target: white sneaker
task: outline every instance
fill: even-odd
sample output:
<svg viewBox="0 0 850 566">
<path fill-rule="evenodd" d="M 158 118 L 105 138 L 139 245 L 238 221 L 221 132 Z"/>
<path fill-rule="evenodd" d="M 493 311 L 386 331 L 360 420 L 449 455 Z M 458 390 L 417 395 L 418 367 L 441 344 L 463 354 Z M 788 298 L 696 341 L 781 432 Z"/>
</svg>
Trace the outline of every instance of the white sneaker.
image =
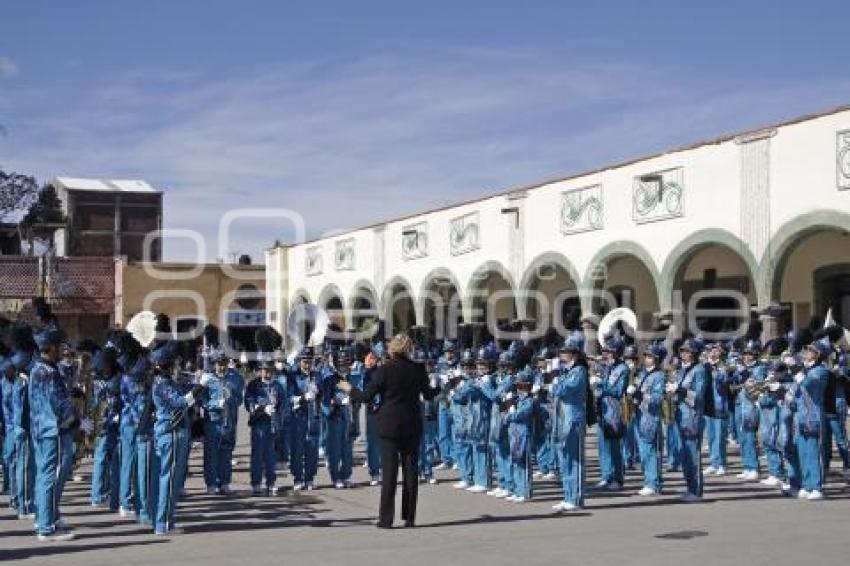
<svg viewBox="0 0 850 566">
<path fill-rule="evenodd" d="M 462 480 L 452 485 L 454 486 L 451 486 L 456 489 L 467 489 L 471 486 L 466 482 Z"/>
<path fill-rule="evenodd" d="M 791 484 L 788 482 L 783 482 L 780 488 L 783 493 L 787 493 L 791 491 Z"/>
<path fill-rule="evenodd" d="M 219 489 L 216 487 L 212 486 L 208 486 L 206 489 L 206 493 L 209 495 L 216 495 L 219 493 Z"/>
<path fill-rule="evenodd" d="M 768 476 L 768 477 L 760 481 L 761 484 L 767 486 L 774 487 L 781 484 L 781 481 L 777 478 L 773 476 Z"/>
<path fill-rule="evenodd" d="M 811 492 L 810 492 L 808 496 L 808 500 L 820 500 L 825 498 L 824 494 L 819 490 L 815 490 Z"/>
<path fill-rule="evenodd" d="M 309 491 L 313 491 L 315 488 L 313 483 L 311 482 L 307 482 L 306 485 L 306 490 Z"/>
<path fill-rule="evenodd" d="M 526 498 L 521 496 L 516 496 L 518 497 L 514 497 L 512 500 L 513 503 L 521 504 L 526 502 Z"/>
<path fill-rule="evenodd" d="M 736 474 L 735 478 L 738 479 L 746 479 L 748 475 L 749 472 L 745 471 L 740 472 L 742 473 Z"/>
<path fill-rule="evenodd" d="M 713 475 L 717 473 L 717 468 L 713 466 L 709 466 L 704 469 L 704 474 L 709 475 L 709 474 Z"/>
<path fill-rule="evenodd" d="M 701 497 L 695 494 L 688 492 L 684 492 L 680 497 L 680 501 L 687 503 L 692 503 L 701 501 L 702 499 Z"/>
<path fill-rule="evenodd" d="M 374 477 L 372 477 L 369 484 L 371 486 L 376 486 L 380 484 L 380 478 L 376 476 Z"/>
<path fill-rule="evenodd" d="M 275 486 L 270 486 L 268 489 L 269 495 L 273 496 L 277 496 L 279 493 L 279 487 Z"/>
<path fill-rule="evenodd" d="M 807 490 L 801 489 L 797 492 L 797 495 L 798 499 L 808 499 L 811 494 Z"/>
<path fill-rule="evenodd" d="M 725 468 L 721 466 L 717 468 L 714 474 L 717 476 L 722 476 L 726 474 L 727 473 Z"/>
<path fill-rule="evenodd" d="M 306 485 L 302 483 L 303 484 L 295 484 L 293 487 L 293 491 L 301 491 L 305 489 L 306 487 Z"/>
<path fill-rule="evenodd" d="M 637 494 L 640 496 L 652 496 L 657 495 L 657 494 L 656 490 L 648 486 L 644 486 Z"/>
<path fill-rule="evenodd" d="M 500 489 L 495 495 L 494 497 L 498 499 L 504 499 L 512 495 L 506 490 Z"/>
<path fill-rule="evenodd" d="M 532 476 L 533 479 L 542 479 L 544 476 L 543 472 L 539 471 L 535 471 Z"/>
<path fill-rule="evenodd" d="M 337 482 L 335 482 L 334 487 L 336 489 L 344 489 L 345 487 L 343 483 L 344 482 L 339 481 Z"/>
<path fill-rule="evenodd" d="M 471 493 L 485 493 L 487 490 L 487 488 L 483 486 L 478 485 L 474 485 L 472 486 L 467 488 L 466 490 Z"/>
<path fill-rule="evenodd" d="M 431 477 L 430 479 L 429 477 L 428 483 L 431 485 L 435 485 L 439 482 L 438 481 L 435 477 Z"/>
<path fill-rule="evenodd" d="M 74 483 L 82 482 L 84 478 L 83 477 L 81 474 L 75 474 L 72 479 Z"/>
<path fill-rule="evenodd" d="M 516 498 L 516 496 L 511 494 L 505 497 L 504 500 L 508 502 L 514 502 Z"/>
<path fill-rule="evenodd" d="M 70 532 L 56 532 L 49 534 L 37 534 L 37 540 L 43 542 L 64 542 L 71 541 L 75 539 L 74 533 Z"/>
<path fill-rule="evenodd" d="M 554 472 L 549 472 L 543 476 L 543 479 L 548 480 L 556 480 L 558 475 Z"/>
<path fill-rule="evenodd" d="M 759 475 L 757 471 L 751 471 L 747 473 L 747 477 L 745 479 L 748 481 L 758 481 L 759 477 Z"/>
<path fill-rule="evenodd" d="M 492 497 L 496 496 L 499 492 L 500 490 L 497 488 L 496 488 L 486 492 L 486 495 Z"/>
<path fill-rule="evenodd" d="M 561 503 L 553 507 L 554 510 L 563 512 L 572 511 L 578 509 L 578 506 L 570 502 L 561 502 Z"/>
<path fill-rule="evenodd" d="M 449 469 L 449 466 L 444 462 L 441 463 L 434 467 L 435 470 L 445 470 Z"/>
<path fill-rule="evenodd" d="M 459 469 L 457 464 L 456 463 L 452 465 L 451 469 L 453 470 L 457 470 Z"/>
<path fill-rule="evenodd" d="M 119 509 L 119 516 L 122 518 L 129 518 L 133 516 L 133 511 L 127 508 L 121 507 Z"/>
<path fill-rule="evenodd" d="M 608 487 L 608 482 L 605 480 L 601 480 L 603 481 L 598 482 L 595 487 L 598 489 L 604 489 Z"/>
</svg>

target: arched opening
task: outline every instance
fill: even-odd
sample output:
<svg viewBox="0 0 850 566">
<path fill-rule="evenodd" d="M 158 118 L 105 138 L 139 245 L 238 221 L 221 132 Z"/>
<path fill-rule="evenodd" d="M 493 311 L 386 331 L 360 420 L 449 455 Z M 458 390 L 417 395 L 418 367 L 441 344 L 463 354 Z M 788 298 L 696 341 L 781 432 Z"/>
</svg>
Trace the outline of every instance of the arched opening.
<svg viewBox="0 0 850 566">
<path fill-rule="evenodd" d="M 411 288 L 407 282 L 397 278 L 389 283 L 384 294 L 385 332 L 388 337 L 397 332 L 405 331 L 416 325 L 416 315 Z"/>
<path fill-rule="evenodd" d="M 356 334 L 356 339 L 364 339 L 371 338 L 377 328 L 377 321 L 379 317 L 378 303 L 376 294 L 373 288 L 370 284 L 357 284 L 349 300 L 351 328 Z"/>
<path fill-rule="evenodd" d="M 342 294 L 337 286 L 332 284 L 324 288 L 320 294 L 317 305 L 328 313 L 330 322 L 338 333 L 346 330 L 345 306 L 342 298 Z"/>
<path fill-rule="evenodd" d="M 655 315 L 660 309 L 655 267 L 647 257 L 642 258 L 630 253 L 613 252 L 606 257 L 600 257 L 592 262 L 590 270 L 586 279 L 595 291 L 606 291 L 593 300 L 594 313 L 602 317 L 613 308 L 624 307 L 632 309 L 637 316 L 639 330 L 647 330 L 653 327 Z"/>
<path fill-rule="evenodd" d="M 775 298 L 783 308 L 779 323 L 782 331 L 793 325 L 797 327 L 807 325 L 816 317 L 815 324 L 820 325 L 829 310 L 838 323 L 845 327 L 850 326 L 850 232 L 839 228 L 822 228 L 816 231 L 802 232 L 792 239 L 783 251 L 773 284 Z"/>
<path fill-rule="evenodd" d="M 423 324 L 428 330 L 429 335 L 440 340 L 447 338 L 452 339 L 457 339 L 459 326 L 463 321 L 463 315 L 462 302 L 458 283 L 454 275 L 446 270 L 436 270 L 425 278 L 421 294 Z"/>
<path fill-rule="evenodd" d="M 703 242 L 692 246 L 675 259 L 676 267 L 672 275 L 673 305 L 681 304 L 684 314 L 693 314 L 694 324 L 688 324 L 686 317 L 687 330 L 696 335 L 702 334 L 709 336 L 713 333 L 734 332 L 750 321 L 750 309 L 758 304 L 757 290 L 751 270 L 744 256 L 725 244 L 713 242 Z"/>
<path fill-rule="evenodd" d="M 488 262 L 475 271 L 467 287 L 468 298 L 467 299 L 470 309 L 469 321 L 475 325 L 484 325 L 492 335 L 500 328 L 504 328 L 517 318 L 516 299 L 514 288 L 510 274 L 503 266 L 494 262 Z"/>
<path fill-rule="evenodd" d="M 578 291 L 578 277 L 566 258 L 552 254 L 548 254 L 534 261 L 524 276 L 519 299 L 525 306 L 525 317 L 533 322 L 538 330 L 554 328 L 562 332 L 566 330 L 574 330 L 579 328 L 582 315 L 581 298 Z"/>
</svg>

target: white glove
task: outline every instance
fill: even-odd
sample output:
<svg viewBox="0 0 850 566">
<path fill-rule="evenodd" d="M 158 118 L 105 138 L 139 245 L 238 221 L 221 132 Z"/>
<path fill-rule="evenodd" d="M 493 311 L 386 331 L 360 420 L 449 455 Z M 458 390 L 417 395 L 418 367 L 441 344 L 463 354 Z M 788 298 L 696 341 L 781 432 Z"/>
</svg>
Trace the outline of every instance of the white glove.
<svg viewBox="0 0 850 566">
<path fill-rule="evenodd" d="M 113 417 L 112 422 L 115 423 L 119 423 L 120 419 L 120 415 L 117 415 Z"/>
<path fill-rule="evenodd" d="M 264 409 L 265 413 L 269 416 L 273 416 L 274 415 L 276 411 L 274 406 L 272 405 L 266 405 Z"/>
<path fill-rule="evenodd" d="M 300 397 L 291 397 L 290 400 L 292 405 L 296 408 L 299 406 L 300 402 Z"/>
<path fill-rule="evenodd" d="M 592 375 L 589 380 L 591 386 L 595 387 L 596 386 L 601 382 L 601 378 L 597 375 Z"/>
<path fill-rule="evenodd" d="M 670 383 L 666 384 L 666 392 L 671 394 L 676 392 L 678 389 L 678 385 L 674 383 Z"/>
<path fill-rule="evenodd" d="M 341 400 L 341 404 L 342 406 L 346 406 L 350 404 L 350 397 L 346 395 L 347 396 L 343 396 Z"/>
<path fill-rule="evenodd" d="M 188 406 L 189 405 L 190 406 L 194 404 L 194 400 L 195 400 L 192 392 L 191 391 L 185 395 L 184 398 Z"/>
<path fill-rule="evenodd" d="M 454 370 L 454 377 L 461 377 L 463 374 L 462 370 L 458 367 L 457 366 Z"/>
<path fill-rule="evenodd" d="M 229 387 L 223 387 L 222 393 L 224 399 L 229 399 L 232 395 L 231 391 Z"/>
<path fill-rule="evenodd" d="M 782 384 L 774 382 L 772 382 L 768 384 L 768 388 L 771 392 L 775 392 L 779 390 Z"/>
<path fill-rule="evenodd" d="M 504 399 L 507 401 L 509 401 L 513 399 L 514 395 L 512 392 L 509 392 L 504 395 Z"/>
<path fill-rule="evenodd" d="M 215 401 L 212 405 L 213 405 L 213 408 L 222 409 L 223 409 L 225 405 L 225 401 L 224 399 L 220 399 Z"/>
<path fill-rule="evenodd" d="M 512 407 L 511 405 L 508 411 L 510 415 L 516 413 L 516 407 L 512 405 Z"/>
<path fill-rule="evenodd" d="M 805 375 L 802 371 L 795 374 L 794 379 L 797 384 L 800 384 L 804 380 L 806 376 Z"/>
<path fill-rule="evenodd" d="M 203 387 L 209 386 L 208 385 L 211 380 L 211 376 L 207 373 L 205 373 L 200 376 L 199 384 Z"/>
<path fill-rule="evenodd" d="M 92 432 L 94 429 L 93 422 L 88 418 L 82 418 L 80 425 L 80 429 L 87 434 Z"/>
<path fill-rule="evenodd" d="M 532 387 L 532 391 L 531 389 L 532 394 L 535 394 L 539 392 L 541 388 L 539 384 L 534 384 Z"/>
<path fill-rule="evenodd" d="M 447 383 L 448 383 L 449 379 L 450 379 L 448 374 L 441 374 L 439 377 L 441 384 L 444 385 Z"/>
<path fill-rule="evenodd" d="M 304 395 L 304 397 L 307 401 L 311 401 L 315 398 L 315 394 L 312 390 L 308 390 Z"/>
<path fill-rule="evenodd" d="M 628 385 L 627 389 L 626 390 L 627 394 L 631 396 L 635 394 L 637 390 L 635 385 Z"/>
<path fill-rule="evenodd" d="M 438 386 L 439 381 L 438 377 L 436 375 L 432 375 L 429 381 L 429 383 L 430 387 L 434 388 Z"/>
<path fill-rule="evenodd" d="M 791 392 L 787 392 L 785 396 L 785 402 L 788 404 L 792 403 L 794 400 L 794 396 Z"/>
</svg>

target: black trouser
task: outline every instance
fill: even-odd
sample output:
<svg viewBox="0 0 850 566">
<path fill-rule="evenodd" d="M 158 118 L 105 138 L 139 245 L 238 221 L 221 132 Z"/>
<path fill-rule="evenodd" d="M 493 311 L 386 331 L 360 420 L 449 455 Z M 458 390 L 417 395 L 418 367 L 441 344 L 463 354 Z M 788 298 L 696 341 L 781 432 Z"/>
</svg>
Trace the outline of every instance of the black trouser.
<svg viewBox="0 0 850 566">
<path fill-rule="evenodd" d="M 381 438 L 382 470 L 382 486 L 379 513 L 379 521 L 382 525 L 391 526 L 394 519 L 396 486 L 399 463 L 401 463 L 403 487 L 402 492 L 402 519 L 408 524 L 414 524 L 416 511 L 418 488 L 418 465 L 420 436 L 401 438 Z"/>
</svg>

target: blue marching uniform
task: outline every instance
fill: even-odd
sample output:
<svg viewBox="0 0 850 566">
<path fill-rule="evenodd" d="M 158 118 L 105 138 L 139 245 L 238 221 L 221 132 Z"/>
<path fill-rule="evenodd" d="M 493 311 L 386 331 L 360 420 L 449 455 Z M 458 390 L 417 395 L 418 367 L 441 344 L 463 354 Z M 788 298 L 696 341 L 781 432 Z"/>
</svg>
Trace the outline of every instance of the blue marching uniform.
<svg viewBox="0 0 850 566">
<path fill-rule="evenodd" d="M 28 391 L 30 412 L 30 422 L 35 454 L 36 474 L 36 495 L 35 499 L 36 521 L 36 530 L 38 535 L 50 535 L 56 532 L 61 517 L 60 510 L 60 503 L 65 484 L 70 475 L 75 445 L 73 439 L 73 429 L 78 422 L 65 384 L 59 373 L 57 366 L 45 360 L 41 359 L 35 362 L 31 371 Z"/>
<path fill-rule="evenodd" d="M 15 379 L 12 389 L 12 411 L 15 464 L 14 474 L 15 480 L 17 510 L 19 517 L 29 517 L 35 515 L 35 479 L 36 475 L 35 450 L 30 423 L 29 380 L 29 372 L 32 365 L 29 354 L 19 353 L 13 356 L 13 363 L 18 374 Z"/>
<path fill-rule="evenodd" d="M 179 453 L 189 441 L 184 423 L 190 403 L 193 399 L 191 394 L 183 395 L 176 384 L 166 372 L 155 376 L 153 388 L 153 403 L 156 410 L 156 421 L 154 427 L 155 461 L 158 466 L 152 467 L 157 476 L 156 491 L 156 507 L 153 516 L 154 534 L 163 535 L 176 528 L 175 521 L 176 507 L 179 496 L 179 487 L 182 483 L 182 469 L 179 463 Z"/>
<path fill-rule="evenodd" d="M 585 433 L 587 421 L 586 406 L 588 387 L 588 368 L 582 364 L 575 364 L 570 367 L 564 367 L 556 377 L 551 390 L 553 406 L 552 445 L 556 454 L 561 477 L 564 503 L 579 507 L 584 505 L 584 483 L 586 475 L 585 448 Z"/>
<path fill-rule="evenodd" d="M 532 497 L 531 467 L 532 461 L 532 446 L 535 415 L 535 403 L 532 397 L 526 394 L 519 394 L 517 399 L 516 406 L 510 410 L 504 419 L 508 427 L 511 471 L 510 490 L 515 501 L 519 498 L 526 500 Z"/>
<path fill-rule="evenodd" d="M 492 403 L 484 391 L 484 382 L 490 378 L 469 379 L 462 385 L 454 395 L 454 400 L 464 408 L 463 426 L 463 457 L 465 461 L 462 468 L 466 475 L 465 481 L 472 484 L 479 491 L 488 487 L 490 483 L 489 444 L 489 434 Z"/>
<path fill-rule="evenodd" d="M 621 404 L 627 386 L 629 374 L 628 366 L 620 361 L 616 361 L 610 366 L 606 366 L 600 373 L 600 380 L 595 390 L 599 417 L 597 425 L 597 436 L 598 440 L 601 477 L 601 482 L 608 486 L 619 487 L 624 483 L 625 469 L 621 444 L 622 439 L 625 433 L 625 423 L 623 422 Z"/>
<path fill-rule="evenodd" d="M 514 380 L 512 375 L 508 373 L 501 373 L 496 376 L 484 381 L 483 392 L 491 402 L 491 409 L 489 439 L 490 443 L 491 461 L 495 462 L 495 466 L 498 489 L 506 493 L 514 493 L 513 484 L 512 462 L 509 429 L 509 425 L 501 405 L 505 401 L 512 399 L 514 395 L 512 390 L 514 386 Z"/>
<path fill-rule="evenodd" d="M 420 460 L 419 464 L 420 476 L 426 481 L 430 481 L 433 477 L 434 461 L 434 457 L 438 449 L 438 436 L 439 432 L 438 415 L 440 402 L 434 399 L 428 400 L 423 399 L 421 402 L 422 412 L 422 434 L 420 442 Z"/>
<path fill-rule="evenodd" d="M 729 435 L 729 415 L 728 404 L 729 376 L 721 360 L 711 364 L 706 369 L 711 372 L 712 391 L 708 393 L 713 395 L 714 415 L 705 417 L 705 424 L 709 455 L 709 464 L 708 473 L 723 474 L 727 467 L 727 439 Z"/>
<path fill-rule="evenodd" d="M 830 396 L 824 403 L 827 408 L 826 419 L 826 426 L 824 430 L 823 447 L 824 468 L 825 472 L 829 470 L 834 445 L 839 455 L 843 471 L 846 475 L 850 469 L 850 451 L 848 447 L 846 420 L 848 407 L 846 398 L 848 383 L 848 370 L 846 366 L 846 357 L 843 357 L 842 362 L 832 371 L 832 387 L 828 388 L 826 394 Z"/>
<path fill-rule="evenodd" d="M 306 374 L 298 370 L 288 380 L 286 394 L 290 400 L 292 413 L 291 443 L 291 458 L 290 467 L 296 489 L 308 488 L 312 486 L 317 471 L 318 461 L 318 446 L 321 423 L 321 418 L 318 408 L 317 387 L 312 374 Z"/>
<path fill-rule="evenodd" d="M 220 490 L 228 493 L 232 475 L 232 454 L 235 447 L 238 412 L 243 400 L 244 380 L 239 372 L 234 369 L 229 369 L 222 376 L 212 373 L 206 374 L 207 384 L 201 404 L 204 410 L 204 449 L 203 462 L 204 480 L 208 490 L 216 492 Z"/>
<path fill-rule="evenodd" d="M 120 489 L 119 502 L 121 510 L 127 512 L 135 507 L 138 516 L 139 509 L 137 477 L 137 436 L 139 432 L 139 423 L 150 394 L 143 375 L 133 376 L 128 372 L 131 368 L 127 367 L 121 377 L 120 393 L 121 397 L 121 413 L 119 434 L 120 444 Z"/>
<path fill-rule="evenodd" d="M 321 417 L 324 423 L 327 465 L 332 485 L 338 488 L 347 486 L 350 482 L 352 472 L 353 454 L 353 447 L 351 435 L 352 421 L 351 405 L 350 398 L 335 387 L 342 377 L 328 367 L 319 380 L 320 402 Z"/>
<path fill-rule="evenodd" d="M 4 475 L 3 491 L 9 494 L 9 505 L 10 509 L 17 511 L 18 504 L 17 499 L 17 491 L 15 479 L 16 471 L 16 438 L 14 414 L 14 391 L 16 372 L 15 368 L 11 361 L 7 359 L 0 366 L 0 397 L 2 397 L 2 418 L 3 436 L 2 455 Z"/>
<path fill-rule="evenodd" d="M 761 363 L 757 361 L 749 365 L 743 365 L 734 374 L 732 382 L 740 388 L 735 399 L 735 408 L 738 439 L 740 446 L 743 472 L 758 475 L 759 465 L 757 447 L 757 435 L 759 427 L 760 415 L 759 409 L 754 399 L 749 395 L 744 386 L 748 379 L 752 379 L 758 383 L 764 382 L 767 374 L 767 368 Z"/>
<path fill-rule="evenodd" d="M 533 429 L 535 436 L 532 440 L 538 468 L 541 476 L 550 475 L 556 470 L 557 464 L 552 444 L 553 400 L 544 382 L 546 373 L 538 369 L 533 376 L 534 386 L 533 392 L 538 396 L 535 405 L 535 425 Z"/>
<path fill-rule="evenodd" d="M 379 394 L 365 405 L 366 452 L 366 461 L 369 475 L 374 483 L 380 477 L 381 465 L 381 443 L 376 420 L 376 414 L 381 405 L 381 398 Z M 363 371 L 362 383 L 364 392 L 371 382 L 372 375 L 377 368 L 365 368 Z"/>
<path fill-rule="evenodd" d="M 664 395 L 665 383 L 665 377 L 662 370 L 655 368 L 651 371 L 641 370 L 635 388 L 636 416 L 638 443 L 644 479 L 644 493 L 660 493 L 663 486 L 663 479 L 661 462 L 662 446 L 662 429 L 661 406 Z"/>
<path fill-rule="evenodd" d="M 451 402 L 449 396 L 445 393 L 441 393 L 437 398 L 437 405 L 438 409 L 437 418 L 437 441 L 441 462 L 441 468 L 449 468 L 455 464 L 455 457 L 452 432 L 453 427 L 452 420 Z M 437 363 L 435 371 L 440 377 L 441 384 L 444 385 L 449 380 L 450 375 L 455 371 L 456 363 L 451 363 L 443 357 Z"/>
<path fill-rule="evenodd" d="M 279 424 L 283 419 L 282 412 L 287 411 L 287 392 L 279 380 L 273 378 L 267 382 L 258 377 L 250 381 L 245 391 L 244 405 L 250 416 L 248 422 L 251 432 L 251 448 L 250 471 L 252 488 L 255 494 L 260 494 L 265 480 L 265 487 L 270 493 L 276 489 L 276 456 L 274 441 Z"/>
<path fill-rule="evenodd" d="M 801 491 L 806 494 L 823 491 L 822 451 L 821 442 L 825 425 L 824 398 L 829 376 L 829 370 L 819 363 L 806 369 L 792 395 L 791 404 L 794 414 L 796 451 L 799 463 Z"/>
<path fill-rule="evenodd" d="M 705 366 L 698 362 L 688 366 L 683 366 L 678 369 L 676 378 L 675 417 L 674 421 L 680 438 L 682 451 L 681 455 L 682 469 L 687 489 L 686 495 L 700 498 L 703 494 L 703 471 L 701 463 L 701 448 L 703 432 L 703 420 L 707 379 Z"/>
<path fill-rule="evenodd" d="M 117 372 L 110 375 L 96 374 L 93 381 L 92 412 L 96 415 L 98 420 L 95 440 L 91 490 L 91 505 L 99 505 L 105 502 L 108 492 L 109 498 L 109 508 L 116 512 L 119 507 L 120 466 L 119 449 L 119 435 L 121 408 L 120 403 L 120 376 Z"/>
</svg>

